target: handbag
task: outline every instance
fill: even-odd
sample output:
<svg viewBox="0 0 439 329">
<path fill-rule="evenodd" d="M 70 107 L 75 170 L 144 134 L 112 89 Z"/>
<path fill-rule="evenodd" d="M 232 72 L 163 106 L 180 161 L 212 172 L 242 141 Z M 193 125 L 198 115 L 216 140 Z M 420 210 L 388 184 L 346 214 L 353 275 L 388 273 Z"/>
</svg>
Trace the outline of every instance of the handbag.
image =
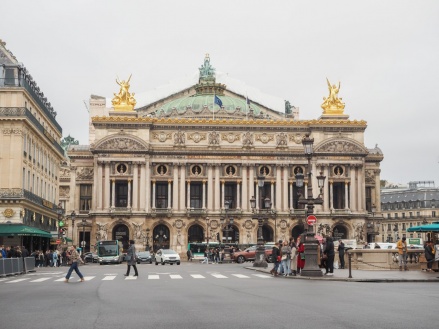
<svg viewBox="0 0 439 329">
<path fill-rule="evenodd" d="M 288 255 L 286 254 L 284 254 L 281 258 L 281 260 L 287 260 Z"/>
<path fill-rule="evenodd" d="M 329 257 L 325 254 L 324 254 L 321 259 L 323 260 L 327 260 L 328 258 Z"/>
<path fill-rule="evenodd" d="M 126 255 L 125 258 L 126 261 L 130 261 L 132 257 L 131 255 Z"/>
<path fill-rule="evenodd" d="M 299 253 L 301 260 L 305 260 L 305 254 L 303 253 Z"/>
<path fill-rule="evenodd" d="M 279 262 L 281 261 L 281 256 L 277 256 L 276 261 Z"/>
</svg>

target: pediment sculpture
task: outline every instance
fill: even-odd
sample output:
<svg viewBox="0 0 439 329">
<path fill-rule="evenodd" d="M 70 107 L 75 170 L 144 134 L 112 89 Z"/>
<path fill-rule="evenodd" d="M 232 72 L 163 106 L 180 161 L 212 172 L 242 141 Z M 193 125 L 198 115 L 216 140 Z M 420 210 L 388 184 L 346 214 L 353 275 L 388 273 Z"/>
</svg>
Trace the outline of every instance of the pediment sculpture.
<svg viewBox="0 0 439 329">
<path fill-rule="evenodd" d="M 147 147 L 146 147 L 139 142 L 131 138 L 127 137 L 119 137 L 117 138 L 113 138 L 109 140 L 104 142 L 97 147 L 97 149 L 101 150 L 118 151 L 130 151 L 147 150 Z"/>
<path fill-rule="evenodd" d="M 339 140 L 337 141 L 333 141 L 326 143 L 323 145 L 316 148 L 316 152 L 335 153 L 367 153 L 367 151 L 363 148 L 357 145 L 352 142 L 344 140 Z"/>
</svg>

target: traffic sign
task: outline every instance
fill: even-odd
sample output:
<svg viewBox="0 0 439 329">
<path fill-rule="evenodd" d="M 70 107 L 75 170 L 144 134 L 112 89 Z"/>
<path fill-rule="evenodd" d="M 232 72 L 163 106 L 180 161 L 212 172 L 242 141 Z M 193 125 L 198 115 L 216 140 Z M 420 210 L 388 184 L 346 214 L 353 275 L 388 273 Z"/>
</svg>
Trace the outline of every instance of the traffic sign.
<svg viewBox="0 0 439 329">
<path fill-rule="evenodd" d="M 56 241 L 57 244 L 60 244 L 61 242 L 60 238 L 59 240 L 58 238 Z"/>
<path fill-rule="evenodd" d="M 309 215 L 307 218 L 307 224 L 312 226 L 312 225 L 316 224 L 317 220 L 317 218 L 313 215 Z"/>
</svg>

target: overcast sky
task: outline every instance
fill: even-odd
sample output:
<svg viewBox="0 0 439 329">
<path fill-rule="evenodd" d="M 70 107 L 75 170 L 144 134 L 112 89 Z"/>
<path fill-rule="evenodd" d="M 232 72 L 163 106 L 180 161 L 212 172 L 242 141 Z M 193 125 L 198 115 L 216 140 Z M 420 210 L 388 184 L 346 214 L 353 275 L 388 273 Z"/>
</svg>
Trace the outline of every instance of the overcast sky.
<svg viewBox="0 0 439 329">
<path fill-rule="evenodd" d="M 131 91 L 140 93 L 156 88 L 173 80 L 191 75 L 201 66 L 206 53 L 210 54 L 211 64 L 218 70 L 268 94 L 288 100 L 300 109 L 300 119 L 314 119 L 321 115 L 322 98 L 327 95 L 326 76 L 332 82 L 341 81 L 340 96 L 346 104 L 345 112 L 350 118 L 369 122 L 365 137 L 366 147 L 373 148 L 377 143 L 384 153 L 381 178 L 398 184 L 416 180 L 433 180 L 439 184 L 439 1 L 370 0 L 366 1 L 292 1 L 223 1 L 58 1 L 1 1 L 0 36 L 19 61 L 23 62 L 58 113 L 57 119 L 63 128 L 63 136 L 71 135 L 84 144 L 88 144 L 88 115 L 85 105 L 91 94 L 109 97 L 119 90 L 114 78 L 127 78 L 132 72 Z"/>
</svg>

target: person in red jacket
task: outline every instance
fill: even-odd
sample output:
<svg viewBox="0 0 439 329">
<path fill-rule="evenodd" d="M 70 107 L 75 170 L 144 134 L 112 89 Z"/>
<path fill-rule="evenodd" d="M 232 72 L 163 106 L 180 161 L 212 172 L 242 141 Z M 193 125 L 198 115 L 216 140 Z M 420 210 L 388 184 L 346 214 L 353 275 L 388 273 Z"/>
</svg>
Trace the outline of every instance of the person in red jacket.
<svg viewBox="0 0 439 329">
<path fill-rule="evenodd" d="M 303 268 L 304 268 L 305 264 L 305 253 L 304 255 L 305 249 L 304 245 L 301 241 L 300 237 L 298 237 L 297 242 L 298 242 L 298 246 L 297 253 L 298 251 L 297 262 L 297 273 L 300 273 Z"/>
</svg>

